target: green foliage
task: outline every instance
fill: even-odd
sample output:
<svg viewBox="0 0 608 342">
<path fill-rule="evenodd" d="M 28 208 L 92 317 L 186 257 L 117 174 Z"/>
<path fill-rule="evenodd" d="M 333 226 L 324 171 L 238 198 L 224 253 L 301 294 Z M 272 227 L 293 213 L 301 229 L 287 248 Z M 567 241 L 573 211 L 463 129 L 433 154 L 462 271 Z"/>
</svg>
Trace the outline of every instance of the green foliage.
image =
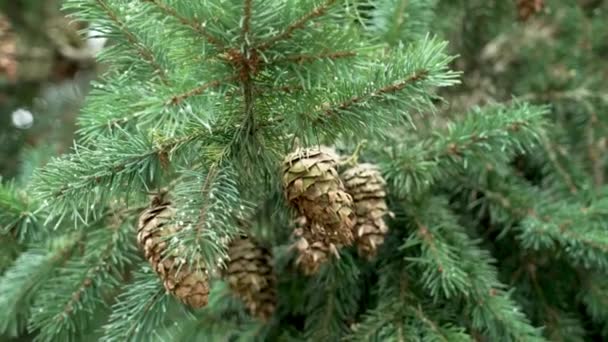
<svg viewBox="0 0 608 342">
<path fill-rule="evenodd" d="M 0 288 L 2 295 L 0 299 L 3 309 L 0 315 L 1 322 L 0 333 L 16 336 L 23 331 L 25 323 L 30 314 L 30 307 L 33 303 L 35 296 L 46 280 L 54 273 L 55 269 L 68 259 L 74 251 L 80 234 L 71 234 L 49 243 L 37 246 L 32 246 L 15 260 L 14 265 L 3 274 L 0 283 Z"/>
<path fill-rule="evenodd" d="M 0 236 L 10 237 L 18 241 L 32 240 L 37 235 L 42 234 L 38 226 L 37 204 L 32 201 L 23 190 L 19 191 L 17 185 L 11 183 L 0 184 Z"/>
<path fill-rule="evenodd" d="M 24 176 L 25 190 L 7 183 L 0 186 L 0 257 L 0 332 L 15 337 L 27 329 L 39 341 L 188 341 L 300 341 L 304 340 L 407 341 L 583 341 L 606 336 L 606 285 L 602 280 L 608 268 L 608 236 L 603 228 L 607 209 L 601 137 L 604 131 L 598 112 L 606 106 L 603 96 L 589 90 L 601 86 L 598 77 L 555 84 L 543 70 L 541 77 L 526 66 L 561 60 L 565 47 L 548 48 L 545 62 L 536 56 L 538 37 L 523 44 L 521 54 L 502 54 L 501 38 L 514 44 L 518 33 L 530 34 L 522 25 L 512 23 L 513 8 L 500 1 L 300 1 L 66 0 L 65 7 L 76 19 L 94 22 L 112 43 L 99 57 L 108 68 L 96 82 L 79 117 L 77 139 L 71 152 Z M 294 213 L 282 197 L 280 166 L 284 155 L 297 146 L 315 146 L 319 144 L 335 145 L 343 155 L 356 151 L 354 158 L 379 165 L 387 181 L 388 203 L 395 216 L 389 220 L 390 232 L 374 260 L 362 260 L 348 247 L 309 278 L 297 273 L 289 222 Z M 148 196 L 166 188 L 177 214 L 171 224 L 178 228 L 166 237 L 167 249 L 189 262 L 203 262 L 210 273 L 212 289 L 208 306 L 193 311 L 172 298 L 146 262 L 135 240 L 138 213 L 150 205 Z M 245 232 L 271 244 L 278 281 L 278 307 L 268 323 L 255 320 L 220 276 L 230 239 Z M 574 27 L 563 40 L 573 45 L 584 31 L 574 21 L 588 16 L 566 0 L 556 2 L 560 12 L 548 21 Z M 590 39 L 592 57 L 574 56 L 570 68 L 606 54 L 601 39 Z M 454 41 L 449 45 L 427 31 L 447 27 L 460 27 L 444 34 Z M 459 74 L 450 68 L 463 66 L 465 85 L 457 88 Z M 602 31 L 595 19 L 587 19 L 592 32 Z M 599 72 L 591 65 L 580 70 L 583 74 Z M 518 77 L 504 77 L 502 66 Z M 560 97 L 549 107 L 544 98 Z M 464 59 L 451 57 L 462 50 Z"/>
</svg>

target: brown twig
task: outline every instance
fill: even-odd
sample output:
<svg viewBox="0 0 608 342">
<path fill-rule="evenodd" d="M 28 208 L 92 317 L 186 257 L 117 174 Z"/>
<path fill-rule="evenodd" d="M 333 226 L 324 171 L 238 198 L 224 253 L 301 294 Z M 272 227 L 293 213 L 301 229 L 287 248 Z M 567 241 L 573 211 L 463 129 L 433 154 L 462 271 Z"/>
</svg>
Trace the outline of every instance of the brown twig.
<svg viewBox="0 0 608 342">
<path fill-rule="evenodd" d="M 190 27 L 194 31 L 202 36 L 211 44 L 216 46 L 220 50 L 224 48 L 224 44 L 217 38 L 212 35 L 205 29 L 203 25 L 187 18 L 178 13 L 175 9 L 163 3 L 158 0 L 142 0 L 150 2 L 159 8 L 164 13 L 175 18 L 183 24 Z"/>
<path fill-rule="evenodd" d="M 243 20 L 242 37 L 245 39 L 248 35 L 250 31 L 251 22 L 252 10 L 252 0 L 244 0 L 244 9 Z"/>
<path fill-rule="evenodd" d="M 571 194 L 575 194 L 578 192 L 578 188 L 572 177 L 568 172 L 564 166 L 560 163 L 556 151 L 550 143 L 549 140 L 543 132 L 542 137 L 542 144 L 551 162 L 555 168 L 557 172 L 567 186 Z"/>
<path fill-rule="evenodd" d="M 553 222 L 550 217 L 541 215 L 533 208 L 514 207 L 508 197 L 496 192 L 485 189 L 479 189 L 490 199 L 492 199 L 506 210 L 520 218 L 528 217 L 537 220 L 542 223 L 553 225 L 559 228 L 559 234 L 573 241 L 576 241 L 591 248 L 593 248 L 608 253 L 608 246 L 592 240 L 584 238 L 578 234 L 576 229 L 572 229 L 575 222 L 569 219 L 562 222 Z M 589 209 L 586 208 L 579 208 L 583 212 Z M 536 233 L 541 233 L 541 231 L 537 229 Z"/>
<path fill-rule="evenodd" d="M 441 264 L 439 254 L 435 245 L 434 238 L 428 227 L 422 223 L 418 219 L 414 219 L 415 223 L 418 229 L 416 234 L 426 242 L 429 247 L 429 249 L 434 256 L 438 265 L 438 272 L 443 273 L 444 269 L 443 265 Z"/>
<path fill-rule="evenodd" d="M 81 299 L 84 292 L 93 285 L 93 279 L 94 274 L 99 274 L 105 272 L 109 267 L 107 266 L 112 264 L 109 261 L 113 256 L 114 249 L 118 240 L 115 238 L 119 231 L 123 222 L 122 219 L 118 218 L 119 213 L 116 213 L 115 219 L 118 219 L 110 228 L 114 231 L 112 235 L 112 241 L 102 253 L 100 258 L 96 265 L 88 270 L 84 278 L 81 282 L 76 291 L 73 292 L 65 306 L 62 312 L 55 315 L 55 320 L 62 321 L 66 319 L 69 315 L 73 313 L 75 303 Z"/>
<path fill-rule="evenodd" d="M 366 94 L 352 97 L 348 100 L 333 106 L 324 110 L 324 115 L 329 116 L 336 114 L 339 110 L 344 110 L 354 105 L 356 105 L 370 98 L 399 91 L 411 84 L 426 78 L 429 73 L 425 70 L 420 70 L 415 72 L 410 76 L 405 79 L 381 88 Z M 319 117 L 316 121 L 321 121 L 325 117 Z"/>
<path fill-rule="evenodd" d="M 126 24 L 119 19 L 117 15 L 107 3 L 103 0 L 96 0 L 100 7 L 105 11 L 108 16 L 118 27 L 123 33 L 127 39 L 128 42 L 135 48 L 142 58 L 146 60 L 160 76 L 163 83 L 167 83 L 167 77 L 164 70 L 158 62 L 153 54 L 149 49 L 139 42 L 138 38 L 131 32 L 126 28 Z"/>
<path fill-rule="evenodd" d="M 336 2 L 336 0 L 326 0 L 325 3 L 315 8 L 310 12 L 301 17 L 297 20 L 291 24 L 286 27 L 283 31 L 271 37 L 267 41 L 263 42 L 256 47 L 257 50 L 262 51 L 267 49 L 276 43 L 282 40 L 287 39 L 292 35 L 294 31 L 300 29 L 310 20 L 314 18 L 319 17 L 325 14 L 328 8 Z"/>
<path fill-rule="evenodd" d="M 209 169 L 201 190 L 201 194 L 204 198 L 204 202 L 200 209 L 199 214 L 199 218 L 196 227 L 196 245 L 200 245 L 202 233 L 205 229 L 205 225 L 207 212 L 209 207 L 209 191 L 214 179 L 218 173 L 217 166 L 215 163 Z"/>
<path fill-rule="evenodd" d="M 225 82 L 236 79 L 236 77 L 231 77 L 221 80 L 214 80 L 203 84 L 183 93 L 176 95 L 172 96 L 170 100 L 166 103 L 172 105 L 178 105 L 184 100 L 191 97 L 201 94 L 210 88 L 216 87 L 220 85 Z"/>
<path fill-rule="evenodd" d="M 353 51 L 337 51 L 335 52 L 330 52 L 313 55 L 303 55 L 305 54 L 297 55 L 289 55 L 272 61 L 272 63 L 279 63 L 287 61 L 288 62 L 295 62 L 301 64 L 308 62 L 312 62 L 317 60 L 326 59 L 331 59 L 333 60 L 343 58 L 353 57 L 357 55 L 357 53 Z"/>
</svg>

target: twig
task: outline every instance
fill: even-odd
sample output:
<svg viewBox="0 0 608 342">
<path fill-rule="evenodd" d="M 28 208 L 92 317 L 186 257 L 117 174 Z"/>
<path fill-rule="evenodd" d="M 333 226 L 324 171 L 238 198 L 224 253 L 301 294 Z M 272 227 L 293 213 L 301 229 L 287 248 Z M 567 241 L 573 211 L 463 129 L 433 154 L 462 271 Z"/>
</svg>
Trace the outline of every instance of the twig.
<svg viewBox="0 0 608 342">
<path fill-rule="evenodd" d="M 280 58 L 273 60 L 272 63 L 280 63 L 286 61 L 291 62 L 295 62 L 301 64 L 306 62 L 310 62 L 322 59 L 327 59 L 325 58 L 336 60 L 334 59 L 353 57 L 357 55 L 357 53 L 353 51 L 338 51 L 334 52 L 321 53 L 314 55 L 290 55 Z"/>
<path fill-rule="evenodd" d="M 99 5 L 106 13 L 111 20 L 115 22 L 118 27 L 124 34 L 128 41 L 149 64 L 154 68 L 161 78 L 162 82 L 167 84 L 167 78 L 164 70 L 158 62 L 157 62 L 155 57 L 149 49 L 139 42 L 138 38 L 131 32 L 127 29 L 125 23 L 120 20 L 117 15 L 107 3 L 103 0 L 96 0 Z"/>
<path fill-rule="evenodd" d="M 210 88 L 216 87 L 220 85 L 225 82 L 236 79 L 236 75 L 222 80 L 214 80 L 203 84 L 184 93 L 172 96 L 170 100 L 166 103 L 172 105 L 177 105 L 186 99 L 201 94 L 205 91 Z"/>
<path fill-rule="evenodd" d="M 242 36 L 245 40 L 246 39 L 250 31 L 251 18 L 252 14 L 252 0 L 244 0 L 244 6 L 243 23 Z"/>
<path fill-rule="evenodd" d="M 344 110 L 350 107 L 358 104 L 373 97 L 396 92 L 403 89 L 407 86 L 411 84 L 426 78 L 428 71 L 424 70 L 418 70 L 405 79 L 381 88 L 366 94 L 358 95 L 353 96 L 348 100 L 333 106 L 324 110 L 324 113 L 326 117 L 335 114 L 340 110 Z M 325 117 L 318 117 L 316 121 L 321 121 L 325 119 Z"/>
<path fill-rule="evenodd" d="M 181 15 L 173 8 L 163 3 L 158 0 L 141 0 L 150 2 L 158 7 L 162 11 L 166 14 L 171 16 L 175 18 L 185 25 L 190 27 L 193 30 L 198 33 L 202 36 L 210 43 L 215 46 L 220 50 L 224 48 L 224 44 L 217 38 L 212 35 L 200 24 Z"/>
<path fill-rule="evenodd" d="M 315 8 L 310 12 L 301 17 L 297 20 L 288 26 L 283 31 L 263 42 L 256 47 L 257 50 L 262 51 L 267 49 L 279 41 L 289 38 L 292 34 L 295 31 L 302 28 L 308 21 L 314 18 L 324 15 L 327 9 L 337 1 L 335 0 L 327 0 L 325 3 Z"/>
</svg>

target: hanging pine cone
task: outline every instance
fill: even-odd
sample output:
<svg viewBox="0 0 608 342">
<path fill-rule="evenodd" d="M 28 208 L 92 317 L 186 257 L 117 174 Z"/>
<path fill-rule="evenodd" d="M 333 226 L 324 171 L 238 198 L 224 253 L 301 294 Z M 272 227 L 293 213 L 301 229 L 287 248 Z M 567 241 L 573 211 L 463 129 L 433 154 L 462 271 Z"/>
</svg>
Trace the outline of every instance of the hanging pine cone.
<svg viewBox="0 0 608 342">
<path fill-rule="evenodd" d="M 142 212 L 139 218 L 137 239 L 144 251 L 145 256 L 161 279 L 165 288 L 182 302 L 192 307 L 197 308 L 205 306 L 208 302 L 209 287 L 207 270 L 200 262 L 195 265 L 189 265 L 185 259 L 174 255 L 165 255 L 167 248 L 166 238 L 180 229 L 170 222 L 174 216 L 175 212 L 165 194 L 160 194 L 153 199 L 150 207 Z"/>
<path fill-rule="evenodd" d="M 533 15 L 540 12 L 544 6 L 544 0 L 517 0 L 517 6 L 518 16 L 520 20 L 525 21 L 529 19 Z"/>
<path fill-rule="evenodd" d="M 385 200 L 386 194 L 385 187 L 386 183 L 376 165 L 368 164 L 359 164 L 345 171 L 341 176 L 349 193 L 353 196 L 357 221 L 354 231 L 355 238 L 359 254 L 368 258 L 375 256 L 378 248 L 384 241 L 384 236 L 389 230 L 384 218 L 389 212 L 387 204 Z"/>
<path fill-rule="evenodd" d="M 224 272 L 224 276 L 233 292 L 244 302 L 251 315 L 265 321 L 271 317 L 276 307 L 277 296 L 276 289 L 276 276 L 274 273 L 272 265 L 272 256 L 270 251 L 260 245 L 254 240 L 246 236 L 241 236 L 231 241 L 228 250 L 228 255 L 229 259 Z"/>
<path fill-rule="evenodd" d="M 297 208 L 300 213 L 327 230 L 327 238 L 333 243 L 341 245 L 351 245 L 353 241 L 352 231 L 355 221 L 352 198 L 345 190 L 336 170 L 338 156 L 326 148 L 311 148 L 313 149 L 297 150 L 286 157 L 283 163 L 283 185 L 286 198 Z"/>
<path fill-rule="evenodd" d="M 296 220 L 296 227 L 293 234 L 296 239 L 295 243 L 292 247 L 297 253 L 296 264 L 305 275 L 309 275 L 316 274 L 319 270 L 321 266 L 329 260 L 332 255 L 339 258 L 338 249 L 334 244 L 326 239 L 322 233 L 323 228 L 315 223 L 309 224 L 306 218 L 302 216 Z"/>
</svg>

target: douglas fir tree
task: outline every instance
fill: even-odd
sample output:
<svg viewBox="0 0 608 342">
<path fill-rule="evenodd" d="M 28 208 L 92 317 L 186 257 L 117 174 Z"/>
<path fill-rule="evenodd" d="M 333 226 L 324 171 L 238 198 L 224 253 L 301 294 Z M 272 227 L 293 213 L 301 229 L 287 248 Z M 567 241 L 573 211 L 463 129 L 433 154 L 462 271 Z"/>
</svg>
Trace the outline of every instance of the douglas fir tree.
<svg viewBox="0 0 608 342">
<path fill-rule="evenodd" d="M 29 332 L 38 341 L 518 341 L 583 340 L 605 335 L 607 282 L 608 232 L 604 229 L 606 198 L 600 185 L 594 188 L 579 156 L 573 163 L 559 168 L 566 154 L 554 145 L 565 143 L 549 109 L 513 99 L 455 112 L 445 109 L 440 95 L 463 99 L 445 88 L 459 83 L 446 44 L 427 35 L 437 9 L 453 14 L 467 7 L 433 1 L 256 0 L 67 0 L 65 8 L 79 20 L 96 23 L 112 43 L 99 57 L 109 68 L 91 92 L 78 120 L 79 132 L 72 152 L 38 169 L 26 190 L 5 185 L 0 189 L 2 248 L 14 250 L 0 265 L 0 333 L 10 337 Z M 576 180 L 576 192 L 565 186 L 564 179 Z M 513 1 L 508 13 L 515 15 L 518 9 Z M 550 329 L 554 319 L 563 330 Z"/>
</svg>

